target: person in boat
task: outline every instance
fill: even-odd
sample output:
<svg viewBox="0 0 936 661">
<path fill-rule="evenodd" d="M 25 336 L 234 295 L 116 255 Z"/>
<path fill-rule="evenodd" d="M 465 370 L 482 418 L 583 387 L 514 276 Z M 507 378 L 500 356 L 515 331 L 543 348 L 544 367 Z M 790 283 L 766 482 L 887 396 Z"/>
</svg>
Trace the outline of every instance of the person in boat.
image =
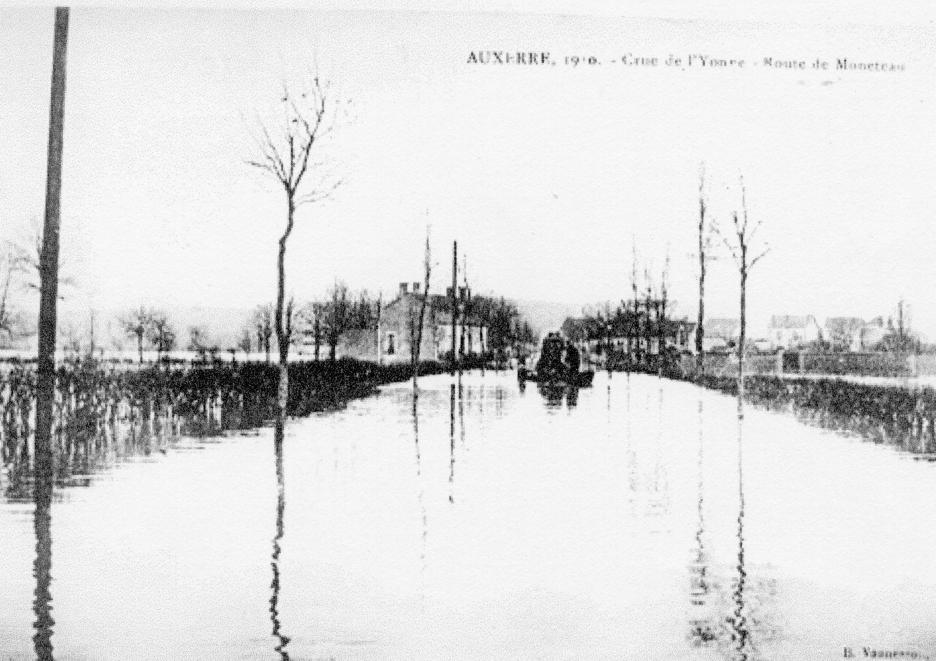
<svg viewBox="0 0 936 661">
<path fill-rule="evenodd" d="M 566 371 L 566 366 L 563 360 L 564 343 L 558 333 L 550 333 L 543 341 L 539 359 L 536 364 L 536 372 L 539 377 L 547 379 L 553 379 L 563 377 Z"/>
<path fill-rule="evenodd" d="M 578 350 L 572 342 L 568 341 L 566 344 L 565 353 L 565 363 L 570 379 L 574 380 L 579 371 L 580 365 L 580 354 Z"/>
</svg>

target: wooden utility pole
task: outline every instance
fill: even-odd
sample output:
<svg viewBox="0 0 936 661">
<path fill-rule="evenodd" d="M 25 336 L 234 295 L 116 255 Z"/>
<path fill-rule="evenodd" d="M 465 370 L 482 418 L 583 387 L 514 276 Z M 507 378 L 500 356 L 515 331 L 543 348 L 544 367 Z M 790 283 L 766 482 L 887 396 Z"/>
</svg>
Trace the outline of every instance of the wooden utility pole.
<svg viewBox="0 0 936 661">
<path fill-rule="evenodd" d="M 57 7 L 55 13 L 50 113 L 47 164 L 46 201 L 42 247 L 40 258 L 40 297 L 37 368 L 37 395 L 35 452 L 37 473 L 52 472 L 51 434 L 55 388 L 55 362 L 57 306 L 61 181 L 63 142 L 64 103 L 66 80 L 66 54 L 69 11 L 68 7 Z"/>
<path fill-rule="evenodd" d="M 452 283 L 451 295 L 452 337 L 451 374 L 454 376 L 456 368 L 456 359 L 457 341 L 456 337 L 457 331 L 457 306 L 458 302 L 457 295 L 457 241 L 453 241 Z"/>
</svg>

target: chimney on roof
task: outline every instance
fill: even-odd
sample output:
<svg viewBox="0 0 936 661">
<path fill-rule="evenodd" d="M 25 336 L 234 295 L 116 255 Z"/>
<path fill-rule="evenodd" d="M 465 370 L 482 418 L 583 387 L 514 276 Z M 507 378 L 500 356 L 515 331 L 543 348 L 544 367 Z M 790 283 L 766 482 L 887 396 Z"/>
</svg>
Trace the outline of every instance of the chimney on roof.
<svg viewBox="0 0 936 661">
<path fill-rule="evenodd" d="M 408 283 L 404 282 L 400 282 L 402 283 L 399 283 L 399 293 L 400 295 L 404 295 L 408 293 Z"/>
<path fill-rule="evenodd" d="M 464 300 L 466 299 L 466 287 L 459 287 L 459 299 Z"/>
<path fill-rule="evenodd" d="M 420 292 L 421 286 L 420 288 L 420 283 L 416 282 L 415 281 L 412 285 L 412 289 L 414 294 L 419 294 Z"/>
</svg>

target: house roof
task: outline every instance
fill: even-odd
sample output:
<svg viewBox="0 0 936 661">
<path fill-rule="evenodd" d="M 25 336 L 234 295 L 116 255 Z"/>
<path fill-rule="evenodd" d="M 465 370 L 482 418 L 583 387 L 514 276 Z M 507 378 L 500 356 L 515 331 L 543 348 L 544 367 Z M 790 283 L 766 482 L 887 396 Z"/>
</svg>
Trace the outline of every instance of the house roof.
<svg viewBox="0 0 936 661">
<path fill-rule="evenodd" d="M 812 315 L 772 315 L 769 326 L 770 329 L 803 329 L 816 322 Z"/>
<path fill-rule="evenodd" d="M 704 334 L 711 337 L 716 337 L 731 338 L 738 334 L 740 323 L 738 319 L 722 318 L 706 318 L 703 323 Z"/>
<path fill-rule="evenodd" d="M 825 323 L 825 327 L 831 331 L 836 332 L 854 332 L 862 328 L 865 324 L 863 319 L 856 317 L 831 317 L 826 319 Z"/>
<path fill-rule="evenodd" d="M 437 314 L 451 315 L 451 297 L 440 294 L 430 294 L 426 297 L 427 313 L 430 312 Z M 399 295 L 385 306 L 385 310 L 389 310 L 405 302 L 414 301 L 418 303 L 421 299 L 421 294 L 415 294 L 411 292 Z M 466 316 L 466 320 L 469 325 L 481 325 L 480 319 L 475 312 L 469 311 Z"/>
</svg>

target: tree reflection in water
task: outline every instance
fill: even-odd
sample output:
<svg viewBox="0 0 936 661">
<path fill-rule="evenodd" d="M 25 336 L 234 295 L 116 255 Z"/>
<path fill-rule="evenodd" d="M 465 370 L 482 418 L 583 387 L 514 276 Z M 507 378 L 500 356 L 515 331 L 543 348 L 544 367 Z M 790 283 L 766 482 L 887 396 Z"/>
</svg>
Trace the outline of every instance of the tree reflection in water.
<svg viewBox="0 0 936 661">
<path fill-rule="evenodd" d="M 276 421 L 274 431 L 274 438 L 275 460 L 277 484 L 276 529 L 272 544 L 273 548 L 271 558 L 272 577 L 271 588 L 272 592 L 269 602 L 270 606 L 269 610 L 272 624 L 272 635 L 278 641 L 274 649 L 284 661 L 288 661 L 290 657 L 286 648 L 291 639 L 281 632 L 278 605 L 281 584 L 279 566 L 282 549 L 280 543 L 284 535 L 284 522 L 285 500 L 283 457 L 284 421 L 281 415 Z"/>
<path fill-rule="evenodd" d="M 35 618 L 34 627 L 36 632 L 33 638 L 36 658 L 41 661 L 53 660 L 52 629 L 54 622 L 51 612 L 51 554 L 52 550 L 51 525 L 51 510 L 53 482 L 50 460 L 47 468 L 40 470 L 38 465 L 34 485 L 34 497 L 35 501 L 34 526 L 36 542 L 36 554 L 33 571 L 36 583 L 33 607 Z"/>
<path fill-rule="evenodd" d="M 737 577 L 734 582 L 733 597 L 734 609 L 728 620 L 731 628 L 732 638 L 737 654 L 735 658 L 739 661 L 746 661 L 750 658 L 748 620 L 745 604 L 745 587 L 747 576 L 745 569 L 744 542 L 744 516 L 743 457 L 743 423 L 744 417 L 743 402 L 739 394 L 738 400 L 737 429 L 738 483 L 739 506 L 737 521 L 737 538 L 738 542 L 737 561 Z"/>
<path fill-rule="evenodd" d="M 736 661 L 753 661 L 770 657 L 761 652 L 761 647 L 777 639 L 779 635 L 774 599 L 776 595 L 775 581 L 759 571 L 752 574 L 746 554 L 745 524 L 747 515 L 745 499 L 743 450 L 744 446 L 744 406 L 739 402 L 738 407 L 736 439 L 738 500 L 737 513 L 733 529 L 734 547 L 730 566 L 714 563 L 706 541 L 704 458 L 704 409 L 701 399 L 698 404 L 697 496 L 697 527 L 690 565 L 689 618 L 688 641 L 694 647 L 714 647 L 722 657 Z"/>
<path fill-rule="evenodd" d="M 709 568 L 704 539 L 705 531 L 704 508 L 704 455 L 703 402 L 699 398 L 698 405 L 697 496 L 697 523 L 693 561 L 690 565 L 690 642 L 696 647 L 706 645 L 716 638 L 711 619 L 705 611 L 707 606 L 711 587 L 709 583 Z"/>
</svg>

